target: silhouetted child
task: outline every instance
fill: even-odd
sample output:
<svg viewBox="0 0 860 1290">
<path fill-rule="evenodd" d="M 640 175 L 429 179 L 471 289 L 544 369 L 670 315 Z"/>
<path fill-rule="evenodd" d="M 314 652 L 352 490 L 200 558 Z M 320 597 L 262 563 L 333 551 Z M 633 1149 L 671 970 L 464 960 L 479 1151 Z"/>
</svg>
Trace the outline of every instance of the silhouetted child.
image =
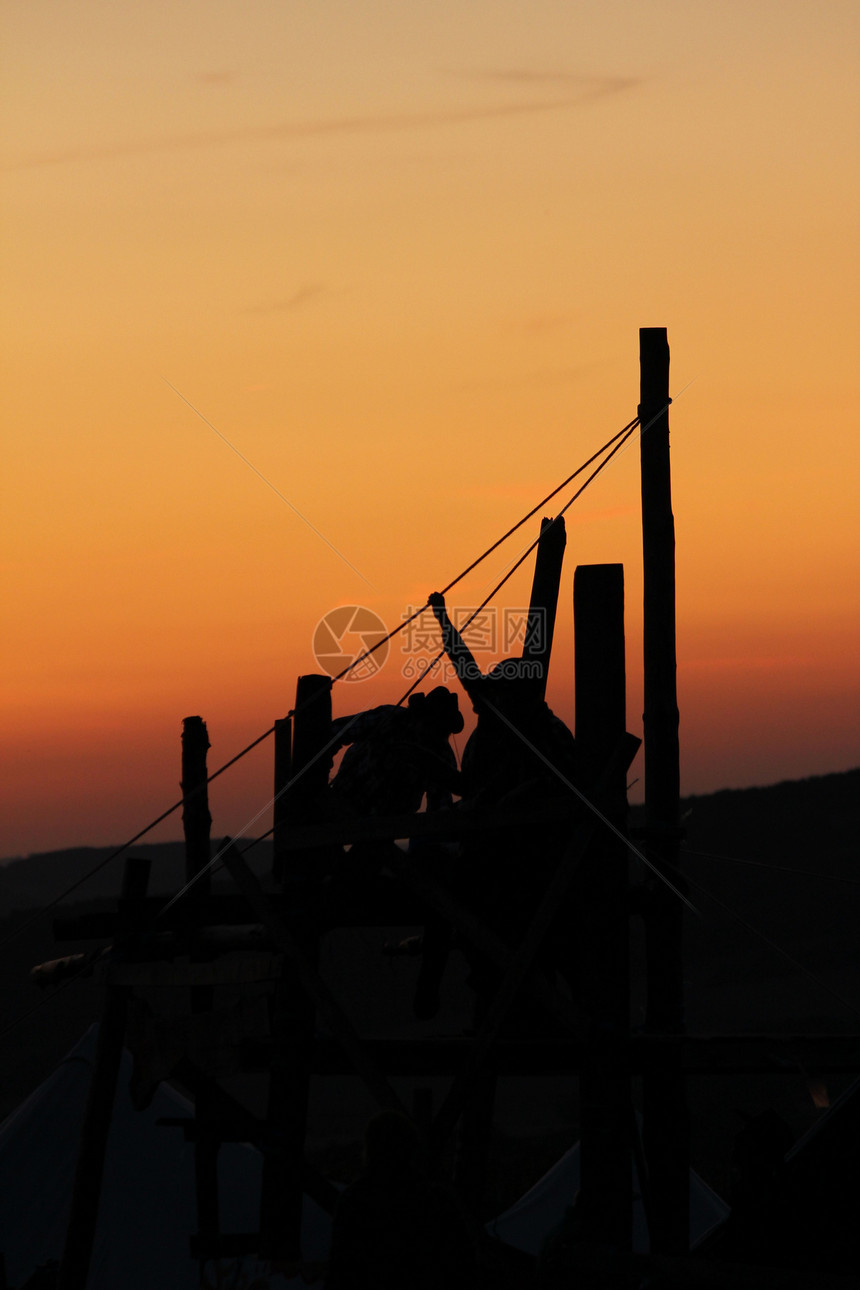
<svg viewBox="0 0 860 1290">
<path fill-rule="evenodd" d="M 463 755 L 462 790 L 464 798 L 494 805 L 507 796 L 537 790 L 557 796 L 575 776 L 575 744 L 571 732 L 542 699 L 541 683 L 526 672 L 527 664 L 518 659 L 504 660 L 484 675 L 447 612 L 443 595 L 434 592 L 428 599 L 441 629 L 444 647 L 473 706 L 478 719 L 476 728 L 468 741 Z"/>
<path fill-rule="evenodd" d="M 439 685 L 427 695 L 419 693 L 409 697 L 408 706 L 383 705 L 353 717 L 339 718 L 333 722 L 334 750 L 345 744 L 349 745 L 331 787 L 336 806 L 361 816 L 406 814 L 417 812 L 426 793 L 430 809 L 450 803 L 452 793 L 459 791 L 460 783 L 455 756 L 448 738 L 464 728 L 456 694 Z"/>
<path fill-rule="evenodd" d="M 410 814 L 418 811 L 426 794 L 428 812 L 448 807 L 461 786 L 456 759 L 448 739 L 465 725 L 456 694 L 439 685 L 427 694 L 412 694 L 406 706 L 383 705 L 353 718 L 341 718 L 333 723 L 334 735 L 349 746 L 330 788 L 336 812 L 363 816 Z M 415 995 L 415 1012 L 424 1019 L 435 1015 L 439 1007 L 439 988 L 448 955 L 450 931 L 444 921 L 428 912 L 422 946 L 424 952 Z M 375 877 L 387 854 L 392 855 L 394 843 L 356 843 L 335 869 L 340 889 L 347 891 Z M 409 851 L 436 865 L 449 859 L 444 846 L 414 839 Z"/>
<path fill-rule="evenodd" d="M 575 741 L 570 731 L 543 700 L 541 682 L 528 674 L 523 660 L 506 659 L 484 675 L 449 616 L 441 593 L 432 593 L 428 599 L 441 628 L 444 646 L 477 715 L 477 725 L 464 750 L 461 774 L 463 805 L 513 814 L 519 811 L 534 813 L 543 805 L 575 800 L 571 785 L 575 783 Z M 563 825 L 546 823 L 508 824 L 470 839 L 464 850 L 463 878 L 471 886 L 466 898 L 485 920 L 501 930 L 512 941 L 528 925 L 538 898 L 559 861 L 570 830 Z M 479 992 L 492 983 L 481 960 L 472 961 L 472 981 Z"/>
</svg>

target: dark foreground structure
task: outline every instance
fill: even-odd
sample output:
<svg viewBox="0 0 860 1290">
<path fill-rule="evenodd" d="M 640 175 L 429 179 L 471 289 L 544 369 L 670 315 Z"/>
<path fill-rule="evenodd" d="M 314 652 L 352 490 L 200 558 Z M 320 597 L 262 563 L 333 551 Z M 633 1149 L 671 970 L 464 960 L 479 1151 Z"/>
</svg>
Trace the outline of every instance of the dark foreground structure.
<svg viewBox="0 0 860 1290">
<path fill-rule="evenodd" d="M 97 966 L 105 976 L 105 999 L 62 1259 L 49 1281 L 64 1290 L 86 1290 L 122 1046 L 134 1055 L 133 1095 L 142 1108 L 169 1076 L 194 1095 L 193 1115 L 163 1120 L 162 1133 L 183 1133 L 194 1151 L 198 1221 L 190 1246 L 204 1286 L 212 1260 L 254 1255 L 295 1273 L 302 1265 L 302 1213 L 306 1196 L 335 1216 L 331 1290 L 398 1283 L 379 1248 L 426 1251 L 402 1285 L 613 1286 L 817 1286 L 852 1284 L 858 1258 L 858 1188 L 852 1169 L 860 1142 L 859 1095 L 850 1095 L 793 1154 L 776 1134 L 750 1135 L 734 1210 L 726 1225 L 690 1251 L 689 1074 L 770 1068 L 814 1048 L 816 1069 L 851 1060 L 851 1044 L 793 1036 L 689 1036 L 684 1025 L 682 927 L 688 899 L 680 864 L 678 704 L 676 695 L 674 534 L 669 455 L 669 349 L 664 328 L 640 331 L 641 394 L 638 415 L 622 433 L 640 430 L 644 577 L 644 679 L 645 824 L 632 835 L 627 820 L 627 772 L 641 741 L 626 731 L 624 572 L 619 564 L 580 566 L 574 578 L 576 728 L 569 732 L 546 707 L 545 697 L 565 542 L 563 510 L 540 527 L 522 672 L 476 677 L 439 594 L 430 598 L 447 650 L 479 719 L 459 776 L 446 754 L 448 734 L 459 728 L 449 699 L 436 695 L 439 718 L 431 733 L 416 735 L 407 715 L 430 711 L 421 703 L 360 727 L 332 715 L 332 677 L 299 677 L 294 711 L 274 724 L 274 867 L 265 889 L 229 838 L 211 852 L 206 727 L 198 716 L 184 721 L 182 783 L 188 890 L 168 906 L 147 895 L 147 863 L 130 859 L 116 912 L 58 921 L 58 939 L 102 939 L 105 949 L 40 968 L 46 981 Z M 488 1235 L 480 1225 L 497 1078 L 512 1073 L 577 1080 L 581 1130 L 579 1194 L 538 1264 Z M 418 1014 L 431 1017 L 449 949 L 456 944 L 470 964 L 474 1025 L 470 1035 L 380 1040 L 360 1035 L 320 970 L 321 947 L 334 928 L 422 927 L 424 959 Z M 370 1132 L 366 1175 L 342 1199 L 306 1158 L 307 1103 L 315 1076 L 346 1072 L 363 1083 L 382 1115 Z M 225 1143 L 252 1142 L 264 1155 L 258 1222 L 251 1231 L 222 1232 L 217 1161 Z M 382 722 L 382 744 L 352 759 L 360 783 L 373 783 L 374 765 L 412 766 L 398 793 L 339 791 L 329 783 L 333 752 Z M 645 1029 L 631 1033 L 631 920 L 641 921 L 646 1007 Z M 236 1072 L 255 1073 L 269 1083 L 265 1115 L 253 1116 L 223 1085 Z M 450 1080 L 438 1106 L 423 1089 L 405 1106 L 397 1079 L 440 1075 Z M 651 1254 L 632 1253 L 634 1165 L 647 1217 Z M 187 988 L 189 1005 L 183 1018 L 160 1018 L 152 998 L 164 985 Z M 209 889 L 213 857 L 227 869 L 236 890 L 228 897 Z M 266 1024 L 252 1023 L 247 1002 L 263 1002 Z"/>
</svg>

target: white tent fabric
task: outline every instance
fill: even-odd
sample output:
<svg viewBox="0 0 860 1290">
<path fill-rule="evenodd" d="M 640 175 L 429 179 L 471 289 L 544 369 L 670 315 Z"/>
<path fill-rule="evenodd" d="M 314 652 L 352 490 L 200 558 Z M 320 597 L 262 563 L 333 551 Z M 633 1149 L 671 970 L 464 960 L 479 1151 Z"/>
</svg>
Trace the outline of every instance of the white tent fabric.
<svg viewBox="0 0 860 1290">
<path fill-rule="evenodd" d="M 188 1237 L 197 1229 L 192 1149 L 179 1129 L 156 1125 L 159 1119 L 192 1115 L 191 1103 L 162 1083 L 146 1111 L 135 1111 L 128 1093 L 132 1059 L 124 1052 L 107 1152 L 99 1218 L 87 1290 L 197 1290 L 198 1266 L 189 1257 Z M 61 1256 L 82 1123 L 92 1071 L 96 1029 L 92 1026 L 57 1069 L 0 1127 L 0 1251 L 5 1255 L 8 1284 L 19 1287 L 38 1265 Z M 528 1253 L 537 1255 L 545 1238 L 562 1219 L 579 1186 L 579 1149 L 576 1145 L 512 1207 L 486 1226 L 489 1233 Z M 218 1153 L 222 1231 L 253 1231 L 258 1221 L 261 1168 L 261 1154 L 249 1145 L 227 1144 Z M 227 1261 L 212 1269 L 211 1286 L 240 1287 L 253 1282 L 255 1290 L 299 1290 L 310 1283 L 298 1278 L 287 1281 L 255 1259 Z M 728 1206 L 691 1171 L 691 1234 L 695 1241 L 727 1216 Z M 330 1244 L 331 1218 L 307 1196 L 303 1214 L 302 1249 L 307 1262 L 326 1260 Z M 634 1248 L 647 1250 L 647 1229 L 634 1173 Z"/>
<path fill-rule="evenodd" d="M 539 1254 L 544 1239 L 562 1220 L 580 1185 L 580 1149 L 577 1143 L 523 1196 L 510 1208 L 487 1225 L 487 1230 L 505 1242 L 533 1255 Z M 728 1216 L 729 1206 L 691 1169 L 690 1176 L 690 1219 L 691 1245 Z M 633 1172 L 633 1252 L 644 1253 L 649 1249 L 647 1224 L 635 1166 Z"/>
<path fill-rule="evenodd" d="M 146 1111 L 135 1111 L 128 1094 L 132 1059 L 124 1052 L 107 1152 L 100 1210 L 88 1290 L 153 1290 L 195 1290 L 199 1283 L 197 1265 L 189 1256 L 188 1237 L 197 1230 L 192 1149 L 179 1128 L 157 1126 L 157 1119 L 192 1115 L 191 1103 L 162 1083 Z M 49 1078 L 0 1126 L 0 1250 L 5 1256 L 8 1282 L 19 1287 L 39 1264 L 61 1257 L 82 1121 L 92 1072 L 96 1027 L 90 1029 Z M 261 1154 L 250 1146 L 225 1144 L 219 1154 L 221 1221 L 224 1232 L 255 1231 L 259 1212 Z M 306 1260 L 325 1259 L 329 1247 L 331 1219 L 307 1196 L 304 1203 L 302 1242 Z M 267 1275 L 265 1266 L 248 1259 L 246 1269 L 229 1268 L 235 1274 L 254 1271 L 271 1288 L 304 1287 L 306 1282 Z M 223 1281 L 225 1285 L 246 1283 L 244 1277 Z"/>
</svg>

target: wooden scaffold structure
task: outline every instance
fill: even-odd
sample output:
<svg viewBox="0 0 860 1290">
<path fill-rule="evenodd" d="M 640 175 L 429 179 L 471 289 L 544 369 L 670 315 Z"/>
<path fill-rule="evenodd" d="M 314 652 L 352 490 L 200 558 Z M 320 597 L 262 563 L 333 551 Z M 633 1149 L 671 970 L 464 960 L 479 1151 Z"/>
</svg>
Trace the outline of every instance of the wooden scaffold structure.
<svg viewBox="0 0 860 1290">
<path fill-rule="evenodd" d="M 746 1068 L 769 1061 L 767 1038 L 697 1038 L 684 1034 L 682 924 L 686 898 L 679 863 L 681 833 L 675 642 L 674 530 L 669 461 L 669 350 L 665 328 L 640 330 L 641 396 L 637 422 L 640 429 L 644 574 L 644 700 L 645 826 L 632 837 L 627 824 L 627 772 L 641 741 L 627 732 L 623 567 L 616 564 L 579 566 L 574 575 L 576 783 L 552 799 L 518 806 L 345 819 L 324 814 L 332 747 L 332 677 L 300 676 L 292 714 L 274 723 L 273 882 L 265 889 L 234 842 L 227 839 L 217 850 L 235 891 L 213 891 L 205 723 L 191 716 L 183 726 L 182 789 L 188 890 L 169 905 L 147 894 L 148 862 L 129 858 L 117 910 L 57 920 L 61 940 L 101 938 L 113 946 L 105 978 L 105 1000 L 58 1284 L 61 1290 L 86 1290 L 112 1104 L 136 991 L 165 983 L 188 988 L 190 1004 L 171 1072 L 194 1095 L 194 1119 L 165 1126 L 194 1145 L 198 1227 L 190 1247 L 202 1270 L 208 1260 L 254 1254 L 286 1264 L 301 1259 L 302 1198 L 308 1194 L 331 1213 L 338 1193 L 306 1157 L 310 1084 L 318 1074 L 350 1074 L 363 1083 L 376 1105 L 413 1116 L 435 1166 L 454 1158 L 452 1183 L 466 1209 L 478 1216 L 485 1182 L 496 1082 L 500 1075 L 567 1075 L 578 1081 L 581 1131 L 581 1200 L 596 1244 L 616 1250 L 632 1269 L 633 1162 L 647 1212 L 652 1256 L 665 1265 L 684 1259 L 689 1285 L 712 1284 L 688 1262 L 690 1153 L 685 1081 L 690 1073 Z M 335 928 L 424 926 L 442 921 L 483 970 L 472 1035 L 374 1040 L 359 1033 L 320 970 L 320 945 Z M 514 938 L 425 860 L 436 846 L 532 829 L 559 840 L 541 890 L 523 875 L 521 904 L 527 910 Z M 258 1228 L 241 1234 L 220 1231 L 217 1167 L 219 1148 L 230 1141 L 251 1142 L 264 1156 Z M 544 621 L 544 633 L 527 632 L 524 657 L 537 664 L 545 691 L 564 551 L 564 520 L 544 521 L 538 541 L 529 619 Z M 342 896 L 322 881 L 345 846 L 384 847 L 384 864 L 365 887 Z M 219 1018 L 216 991 L 265 996 L 267 1026 L 237 1034 Z M 631 1033 L 631 913 L 643 919 L 647 1008 L 644 1031 Z M 254 1116 L 219 1082 L 226 1054 L 231 1069 L 263 1073 L 269 1081 L 265 1115 Z M 449 1077 L 448 1091 L 436 1109 L 424 1092 L 407 1107 L 394 1086 L 399 1077 Z M 646 882 L 631 885 L 630 850 L 647 862 Z M 641 1082 L 641 1122 L 634 1113 L 634 1082 Z M 390 845 L 410 838 L 409 851 Z M 531 1024 L 522 1026 L 525 998 Z"/>
</svg>

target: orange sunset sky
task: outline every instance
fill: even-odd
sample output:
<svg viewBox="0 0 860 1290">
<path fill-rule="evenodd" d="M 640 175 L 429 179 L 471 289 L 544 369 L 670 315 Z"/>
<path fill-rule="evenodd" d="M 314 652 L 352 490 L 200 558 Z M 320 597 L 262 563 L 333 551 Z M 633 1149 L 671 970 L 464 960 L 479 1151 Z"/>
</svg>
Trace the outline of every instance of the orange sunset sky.
<svg viewBox="0 0 860 1290">
<path fill-rule="evenodd" d="M 181 718 L 198 712 L 208 721 L 214 769 L 291 707 L 297 674 L 317 670 L 310 643 L 319 618 L 336 605 L 368 605 L 389 625 L 454 575 L 636 413 L 639 326 L 667 326 L 672 353 L 672 441 L 678 572 L 678 643 L 683 792 L 704 792 L 844 769 L 860 764 L 858 681 L 858 44 L 860 12 L 853 1 L 528 0 L 254 0 L 4 1 L 2 5 L 3 815 L 0 856 L 124 840 L 178 796 Z M 572 723 L 572 575 L 577 562 L 625 563 L 630 729 L 641 733 L 641 592 L 637 444 L 569 512 L 567 557 L 549 696 L 557 713 Z M 212 786 L 214 834 L 238 833 L 271 793 L 270 743 Z M 376 679 L 334 687 L 337 714 L 401 697 L 408 658 L 396 643 Z M 523 544 L 511 543 L 451 593 L 453 606 L 476 605 Z M 530 564 L 503 591 L 499 611 L 528 602 Z M 152 836 L 178 837 L 178 815 Z"/>
</svg>

